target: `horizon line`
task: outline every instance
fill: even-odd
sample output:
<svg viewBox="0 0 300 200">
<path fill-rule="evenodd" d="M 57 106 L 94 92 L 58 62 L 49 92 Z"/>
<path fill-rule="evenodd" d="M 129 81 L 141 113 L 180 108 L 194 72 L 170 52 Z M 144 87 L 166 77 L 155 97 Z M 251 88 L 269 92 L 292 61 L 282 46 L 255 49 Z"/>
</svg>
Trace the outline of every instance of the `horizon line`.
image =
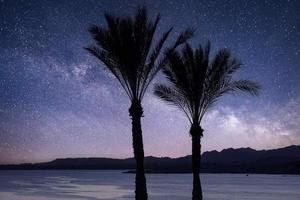
<svg viewBox="0 0 300 200">
<path fill-rule="evenodd" d="M 59 157 L 46 161 L 28 162 L 26 162 L 5 164 L 0 163 L 0 166 L 11 165 L 21 165 L 32 164 L 36 164 L 52 162 L 56 160 L 65 159 L 111 159 L 120 160 L 133 159 L 133 157 L 118 158 L 106 157 L 67 157 L 61 158 L 63 157 Z M 230 148 L 225 148 L 219 151 L 218 150 L 214 150 L 206 151 L 202 152 L 202 156 L 205 153 L 214 152 L 216 152 L 215 151 L 219 153 L 225 150 L 233 149 L 234 150 L 245 149 L 249 149 L 257 151 L 265 151 L 282 149 L 292 147 L 300 146 L 300 144 L 292 144 L 288 146 L 278 147 L 279 148 L 266 149 L 254 149 L 250 147 L 242 147 L 236 148 L 228 147 Z M 164 158 L 175 159 L 191 156 L 191 154 L 188 154 L 188 155 L 176 157 L 160 156 L 156 156 L 148 155 L 150 156 L 145 156 L 145 158 L 151 157 L 158 158 Z"/>
</svg>

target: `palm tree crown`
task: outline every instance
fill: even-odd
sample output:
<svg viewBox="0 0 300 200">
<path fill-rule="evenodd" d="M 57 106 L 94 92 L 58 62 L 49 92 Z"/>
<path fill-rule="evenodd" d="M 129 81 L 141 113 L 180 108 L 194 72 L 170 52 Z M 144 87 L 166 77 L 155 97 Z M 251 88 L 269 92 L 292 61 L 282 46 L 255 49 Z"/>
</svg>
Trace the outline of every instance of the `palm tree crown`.
<svg viewBox="0 0 300 200">
<path fill-rule="evenodd" d="M 137 12 L 134 19 L 127 17 L 120 18 L 109 14 L 105 14 L 105 18 L 107 23 L 107 28 L 100 27 L 95 25 L 90 28 L 89 31 L 98 45 L 85 48 L 88 51 L 102 61 L 109 70 L 117 79 L 129 97 L 131 101 L 141 101 L 148 86 L 155 76 L 165 63 L 165 59 L 159 59 L 161 51 L 172 29 L 172 28 L 165 32 L 155 45 L 152 46 L 153 39 L 160 17 L 158 14 L 154 21 L 148 21 L 147 12 L 145 8 L 140 8 Z M 183 43 L 192 36 L 193 32 L 194 31 L 188 30 L 181 34 L 171 48 L 175 48 Z"/>
<path fill-rule="evenodd" d="M 156 84 L 154 93 L 156 95 L 170 104 L 180 108 L 186 115 L 191 123 L 192 124 L 200 124 L 202 118 L 207 109 L 211 106 L 222 96 L 230 92 L 242 91 L 254 95 L 258 94 L 260 87 L 257 83 L 247 80 L 233 80 L 232 75 L 242 66 L 240 62 L 233 58 L 228 50 L 224 49 L 218 51 L 216 55 L 211 62 L 209 57 L 210 49 L 210 44 L 208 43 L 204 48 L 200 45 L 194 52 L 189 44 L 186 44 L 180 53 L 175 50 L 167 52 L 167 64 L 163 71 L 163 73 L 170 83 L 170 85 Z"/>
</svg>

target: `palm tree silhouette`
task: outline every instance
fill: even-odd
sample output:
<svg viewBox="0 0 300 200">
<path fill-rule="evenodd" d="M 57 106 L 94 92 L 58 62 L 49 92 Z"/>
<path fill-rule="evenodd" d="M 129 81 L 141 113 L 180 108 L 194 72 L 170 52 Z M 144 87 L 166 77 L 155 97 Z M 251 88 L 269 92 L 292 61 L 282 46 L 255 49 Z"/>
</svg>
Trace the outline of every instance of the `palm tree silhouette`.
<svg viewBox="0 0 300 200">
<path fill-rule="evenodd" d="M 106 67 L 116 78 L 125 91 L 131 102 L 129 110 L 129 114 L 132 120 L 132 137 L 133 141 L 134 157 L 136 161 L 135 196 L 137 200 L 144 200 L 148 199 L 145 174 L 144 169 L 144 154 L 142 133 L 141 124 L 141 117 L 143 117 L 143 109 L 141 103 L 145 93 L 149 85 L 155 76 L 166 63 L 166 59 L 161 52 L 172 28 L 165 32 L 156 44 L 152 44 L 155 31 L 161 16 L 157 15 L 154 21 L 148 21 L 146 8 L 143 7 L 138 9 L 133 20 L 131 17 L 117 17 L 110 14 L 105 14 L 105 18 L 107 23 L 107 28 L 94 25 L 89 30 L 93 38 L 96 42 L 96 45 L 85 48 L 88 51 L 102 62 Z M 186 42 L 193 34 L 192 30 L 187 29 L 179 35 L 177 39 L 170 47 L 165 49 L 165 51 L 174 49 L 178 46 Z"/>
<path fill-rule="evenodd" d="M 241 63 L 232 57 L 229 51 L 225 49 L 218 51 L 212 62 L 209 61 L 210 46 L 209 42 L 204 48 L 201 45 L 194 51 L 188 43 L 180 53 L 175 50 L 167 52 L 167 64 L 163 71 L 164 76 L 165 76 L 170 84 L 166 85 L 160 84 L 156 84 L 154 90 L 154 94 L 168 103 L 179 108 L 187 117 L 191 125 L 190 131 L 189 132 L 192 138 L 192 160 L 193 182 L 193 200 L 202 200 L 202 189 L 199 175 L 201 159 L 201 138 L 203 135 L 203 130 L 200 124 L 204 114 L 207 110 L 218 101 L 220 97 L 227 93 L 240 91 L 249 93 L 257 96 L 260 89 L 260 85 L 254 82 L 247 80 L 233 80 L 232 75 L 241 67 Z"/>
</svg>

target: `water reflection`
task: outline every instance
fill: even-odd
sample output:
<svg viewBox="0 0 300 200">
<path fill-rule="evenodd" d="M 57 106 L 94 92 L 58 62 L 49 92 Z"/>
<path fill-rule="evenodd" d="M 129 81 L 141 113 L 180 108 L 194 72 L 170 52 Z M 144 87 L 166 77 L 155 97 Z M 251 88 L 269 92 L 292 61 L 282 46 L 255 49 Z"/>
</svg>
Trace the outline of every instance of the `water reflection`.
<svg viewBox="0 0 300 200">
<path fill-rule="evenodd" d="M 15 172 L 18 173 L 14 176 L 8 175 L 14 172 L 12 171 L 3 176 L 1 173 L 1 178 L 2 180 L 5 176 L 7 179 L 4 186 L 3 181 L 1 181 L 0 199 L 10 200 L 43 200 L 62 199 L 66 200 L 73 199 L 104 200 L 129 198 L 133 191 L 130 189 L 122 188 L 121 186 L 111 185 L 105 185 L 99 184 L 99 182 L 93 179 L 93 185 L 91 179 L 89 178 L 85 180 L 80 175 L 78 178 L 74 178 L 73 175 L 67 172 L 68 176 L 47 176 L 47 172 L 44 176 L 42 171 L 38 172 L 32 176 L 27 176 L 25 171 L 25 173 Z"/>
<path fill-rule="evenodd" d="M 52 170 L 48 171 L 0 171 L 0 200 L 51 200 L 58 199 L 69 200 L 73 199 L 86 200 L 122 200 L 134 199 L 134 174 L 124 174 L 119 171 L 75 171 Z M 300 194 L 300 175 L 252 175 L 247 176 L 243 174 L 202 174 L 203 188 L 205 200 L 284 200 L 299 200 Z M 167 200 L 165 199 L 180 200 L 191 199 L 192 183 L 191 174 L 147 174 L 148 184 L 149 198 L 153 200 Z"/>
</svg>

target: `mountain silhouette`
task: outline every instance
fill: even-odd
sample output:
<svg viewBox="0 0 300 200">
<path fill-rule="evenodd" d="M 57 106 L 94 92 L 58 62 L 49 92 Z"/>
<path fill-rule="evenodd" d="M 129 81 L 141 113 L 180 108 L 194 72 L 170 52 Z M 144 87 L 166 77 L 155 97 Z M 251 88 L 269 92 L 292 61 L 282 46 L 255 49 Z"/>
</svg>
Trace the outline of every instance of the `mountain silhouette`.
<svg viewBox="0 0 300 200">
<path fill-rule="evenodd" d="M 279 174 L 300 174 L 300 146 L 291 146 L 270 150 L 256 150 L 249 148 L 243 148 L 235 149 L 231 148 L 220 151 L 209 151 L 202 154 L 201 172 L 208 173 L 256 173 Z M 135 166 L 134 158 L 121 159 L 105 158 L 64 158 L 62 159 L 56 159 L 50 162 L 38 163 L 33 164 L 29 163 L 16 165 L 0 165 L 0 170 L 35 170 L 58 169 L 78 169 L 111 170 L 124 170 L 128 172 L 134 172 Z M 145 168 L 147 173 L 189 173 L 192 171 L 191 166 L 191 157 L 189 154 L 188 156 L 176 158 L 162 157 L 145 157 Z"/>
</svg>

